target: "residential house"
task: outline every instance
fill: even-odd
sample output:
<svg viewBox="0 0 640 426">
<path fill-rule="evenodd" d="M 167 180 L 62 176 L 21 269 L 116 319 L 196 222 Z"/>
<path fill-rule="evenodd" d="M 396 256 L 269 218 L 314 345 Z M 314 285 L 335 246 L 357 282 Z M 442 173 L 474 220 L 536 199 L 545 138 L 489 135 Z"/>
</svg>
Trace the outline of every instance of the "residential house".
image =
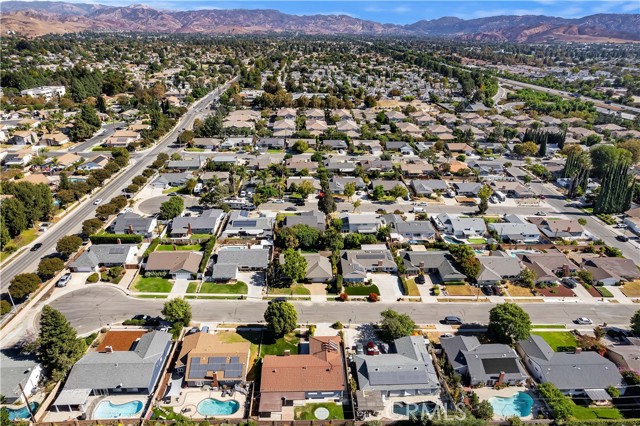
<svg viewBox="0 0 640 426">
<path fill-rule="evenodd" d="M 220 145 L 220 149 L 225 149 L 227 150 L 239 148 L 252 147 L 253 145 L 253 137 L 227 137 Z"/>
<path fill-rule="evenodd" d="M 320 180 L 314 177 L 310 176 L 293 176 L 287 178 L 286 183 L 286 188 L 292 192 L 296 192 L 292 190 L 301 184 L 305 181 L 311 182 L 313 188 L 317 191 L 319 191 L 322 189 Z M 305 163 L 308 164 L 313 164 L 311 163 Z"/>
<path fill-rule="evenodd" d="M 324 140 L 321 142 L 321 146 L 325 148 L 328 148 L 332 150 L 345 150 L 349 147 L 348 146 L 347 142 L 343 140 Z"/>
<path fill-rule="evenodd" d="M 83 157 L 77 154 L 73 153 L 66 153 L 57 158 L 57 166 L 63 169 L 70 167 L 79 162 L 83 161 Z"/>
<path fill-rule="evenodd" d="M 214 150 L 220 146 L 222 142 L 222 139 L 216 138 L 193 138 L 193 146 L 197 148 L 201 148 L 207 150 Z"/>
<path fill-rule="evenodd" d="M 304 281 L 315 283 L 323 283 L 331 281 L 333 278 L 333 272 L 331 262 L 327 256 L 319 253 L 301 253 L 302 257 L 304 257 L 307 263 L 306 271 Z M 284 254 L 281 254 L 279 258 L 279 263 L 282 265 L 285 261 Z"/>
<path fill-rule="evenodd" d="M 6 156 L 4 157 L 3 164 L 8 167 L 24 167 L 29 164 L 33 157 L 33 150 L 26 148 L 28 149 L 22 149 L 17 151 L 13 151 L 7 152 Z"/>
<path fill-rule="evenodd" d="M 479 256 L 477 257 L 481 265 L 481 269 L 479 274 L 476 278 L 477 285 L 494 285 L 499 283 L 504 279 L 514 280 L 519 276 L 522 269 L 521 261 L 517 257 L 513 257 L 502 251 L 494 251 L 488 256 Z"/>
<path fill-rule="evenodd" d="M 482 218 L 460 217 L 452 215 L 448 213 L 442 213 L 432 218 L 437 229 L 451 235 L 457 237 L 466 238 L 474 236 L 483 236 L 487 231 L 486 224 Z"/>
<path fill-rule="evenodd" d="M 262 150 L 274 149 L 275 150 L 283 150 L 286 146 L 284 138 L 276 137 L 278 138 L 268 138 L 259 138 L 256 142 L 256 148 Z"/>
<path fill-rule="evenodd" d="M 404 221 L 401 216 L 393 214 L 391 215 L 385 215 L 383 218 L 385 223 L 389 226 L 391 233 L 391 239 L 399 241 L 414 241 L 418 242 L 431 241 L 435 239 L 436 233 L 430 222 L 425 220 L 421 221 Z"/>
<path fill-rule="evenodd" d="M 305 125 L 306 130 L 313 136 L 318 136 L 324 133 L 328 128 L 327 123 L 323 120 L 319 120 L 311 119 L 306 122 Z"/>
<path fill-rule="evenodd" d="M 329 181 L 329 185 L 330 191 L 334 194 L 343 194 L 346 184 L 350 183 L 354 183 L 357 190 L 361 190 L 365 189 L 365 185 L 363 180 L 359 177 L 353 177 L 333 176 Z"/>
<path fill-rule="evenodd" d="M 438 395 L 440 391 L 440 383 L 431 357 L 427 349 L 428 342 L 421 336 L 407 336 L 395 340 L 392 345 L 392 351 L 374 356 L 362 355 L 355 355 L 354 359 L 357 376 L 358 388 L 362 391 L 380 391 L 383 397 L 393 397 L 421 395 Z"/>
<path fill-rule="evenodd" d="M 186 171 L 195 171 L 201 169 L 204 165 L 207 160 L 203 157 L 197 156 L 195 157 L 185 158 L 178 160 L 170 160 L 167 164 L 167 169 L 171 170 Z"/>
<path fill-rule="evenodd" d="M 471 182 L 457 182 L 453 183 L 453 187 L 456 192 L 458 196 L 474 197 L 478 197 L 479 192 L 483 185 L 481 183 Z"/>
<path fill-rule="evenodd" d="M 623 394 L 625 389 L 621 375 L 615 364 L 593 351 L 583 351 L 578 348 L 573 352 L 555 352 L 541 336 L 532 335 L 527 339 L 518 341 L 515 348 L 522 357 L 527 368 L 534 378 L 542 383 L 553 383 L 562 393 L 573 396 L 585 395 L 595 401 L 611 400 L 606 390 L 610 386 L 620 389 Z"/>
<path fill-rule="evenodd" d="M 175 366 L 175 371 L 184 377 L 184 385 L 188 387 L 199 387 L 207 386 L 214 388 L 231 387 L 244 382 L 250 365 L 250 343 L 246 341 L 242 342 L 228 342 L 221 338 L 221 334 L 211 334 L 203 332 L 197 332 L 184 337 L 180 351 Z"/>
<path fill-rule="evenodd" d="M 541 232 L 549 239 L 580 239 L 585 238 L 584 228 L 574 219 L 559 219 L 555 220 L 540 218 L 535 220 L 539 218 L 531 218 L 530 221 L 538 226 Z"/>
<path fill-rule="evenodd" d="M 126 130 L 117 130 L 114 134 L 107 138 L 104 144 L 109 147 L 121 147 L 126 148 L 130 144 L 140 139 L 141 137 L 139 133 L 134 131 Z"/>
<path fill-rule="evenodd" d="M 455 372 L 463 376 L 466 382 L 473 386 L 524 385 L 528 377 L 525 369 L 521 362 L 517 353 L 509 345 L 499 344 L 481 344 L 476 336 L 456 336 L 441 339 L 441 344 L 449 363 Z"/>
<path fill-rule="evenodd" d="M 332 159 L 325 161 L 325 166 L 329 172 L 347 173 L 354 173 L 356 169 L 356 163 L 349 161 L 338 161 Z"/>
<path fill-rule="evenodd" d="M 414 153 L 413 147 L 407 142 L 397 141 L 389 141 L 385 143 L 386 150 L 391 151 L 399 151 L 403 155 L 413 155 Z"/>
<path fill-rule="evenodd" d="M 174 279 L 180 279 L 187 280 L 198 274 L 200 265 L 203 259 L 203 253 L 181 250 L 175 251 L 155 251 L 150 254 L 144 267 L 145 272 L 162 272 Z"/>
<path fill-rule="evenodd" d="M 338 132 L 342 132 L 346 134 L 351 137 L 357 137 L 360 132 L 358 125 L 355 121 L 348 119 L 346 120 L 342 120 L 336 123 L 336 129 Z"/>
<path fill-rule="evenodd" d="M 468 167 L 472 169 L 477 171 L 479 176 L 485 176 L 500 175 L 504 173 L 504 165 L 500 162 L 485 160 L 473 160 L 468 162 Z"/>
<path fill-rule="evenodd" d="M 548 283 L 556 283 L 558 280 L 558 276 L 568 276 L 577 271 L 578 267 L 563 253 L 557 250 L 548 250 L 547 252 L 541 253 L 525 253 L 516 255 L 521 259 L 523 266 L 533 271 L 536 276 L 535 284 Z"/>
<path fill-rule="evenodd" d="M 168 189 L 172 187 L 177 187 L 184 186 L 188 180 L 193 178 L 193 174 L 185 172 L 186 173 L 163 173 L 161 174 L 151 182 L 151 187 L 154 188 L 164 189 Z"/>
<path fill-rule="evenodd" d="M 21 404 L 25 403 L 25 394 L 29 397 L 35 393 L 43 376 L 43 370 L 35 356 L 24 355 L 14 350 L 4 349 L 0 351 L 0 375 L 2 379 L 0 382 L 0 395 L 2 395 L 4 404 Z"/>
<path fill-rule="evenodd" d="M 371 188 L 374 189 L 378 186 L 382 186 L 386 194 L 394 190 L 398 186 L 406 189 L 406 187 L 402 181 L 400 180 L 373 179 L 371 182 Z"/>
<path fill-rule="evenodd" d="M 15 131 L 13 135 L 9 140 L 9 144 L 20 145 L 30 145 L 34 144 L 38 141 L 38 137 L 36 133 L 28 130 L 22 131 Z"/>
<path fill-rule="evenodd" d="M 306 170 L 311 173 L 315 173 L 318 168 L 318 162 L 297 159 L 295 157 L 290 159 L 286 160 L 285 165 L 286 168 L 295 172 L 301 172 L 302 170 Z"/>
<path fill-rule="evenodd" d="M 414 137 L 422 137 L 424 131 L 419 127 L 415 124 L 410 122 L 401 122 L 396 124 L 397 129 L 402 133 L 407 134 Z"/>
<path fill-rule="evenodd" d="M 394 166 L 392 161 L 388 160 L 361 160 L 359 163 L 363 170 L 368 172 L 369 171 L 373 171 L 388 172 L 392 170 Z"/>
<path fill-rule="evenodd" d="M 519 182 L 515 181 L 492 181 L 490 187 L 495 191 L 499 191 L 505 194 L 510 197 L 515 198 L 531 198 L 536 195 L 533 191 L 526 186 Z"/>
<path fill-rule="evenodd" d="M 417 275 L 421 270 L 426 274 L 435 274 L 443 283 L 464 281 L 466 277 L 454 265 L 454 259 L 448 251 L 412 251 L 400 250 L 398 255 L 404 264 L 406 273 L 410 275 Z"/>
<path fill-rule="evenodd" d="M 78 165 L 78 170 L 89 171 L 96 170 L 104 168 L 109 161 L 110 157 L 101 154 L 88 159 L 88 160 L 79 166 Z"/>
<path fill-rule="evenodd" d="M 268 355 L 263 358 L 261 371 L 259 404 L 258 411 L 261 417 L 273 417 L 280 418 L 283 406 L 292 406 L 297 402 L 312 400 L 334 400 L 341 403 L 347 388 L 341 345 L 339 337 L 311 336 L 309 340 L 309 354 L 290 355 L 287 351 L 284 356 Z"/>
<path fill-rule="evenodd" d="M 383 272 L 394 273 L 398 270 L 392 254 L 388 249 L 372 250 L 363 250 L 344 250 L 340 251 L 340 262 L 342 273 L 343 281 L 347 283 L 362 282 L 366 280 L 368 273 Z"/>
<path fill-rule="evenodd" d="M 590 272 L 592 276 L 593 281 L 605 285 L 617 285 L 618 283 L 640 279 L 640 271 L 637 265 L 632 259 L 613 257 L 595 257 L 593 258 L 586 258 L 583 263 L 582 268 Z"/>
<path fill-rule="evenodd" d="M 410 184 L 416 195 L 421 196 L 429 196 L 434 193 L 440 192 L 441 193 L 448 191 L 448 186 L 446 182 L 442 180 L 436 179 L 423 180 L 419 180 L 413 179 Z"/>
<path fill-rule="evenodd" d="M 50 146 L 60 146 L 70 142 L 69 137 L 63 133 L 59 132 L 55 133 L 45 133 L 41 138 L 39 143 Z"/>
<path fill-rule="evenodd" d="M 343 222 L 343 232 L 367 234 L 375 234 L 382 225 L 382 220 L 380 216 L 374 213 L 347 213 L 340 215 Z"/>
<path fill-rule="evenodd" d="M 354 140 L 353 143 L 355 147 L 361 147 L 366 149 L 372 154 L 376 155 L 382 153 L 382 146 L 379 140 Z"/>
<path fill-rule="evenodd" d="M 118 215 L 111 225 L 111 232 L 115 234 L 134 234 L 141 235 L 146 238 L 151 237 L 154 233 L 157 227 L 157 218 L 153 217 L 144 217 L 132 212 L 128 212 L 123 214 Z"/>
<path fill-rule="evenodd" d="M 255 248 L 245 249 L 223 248 L 218 251 L 215 263 L 212 270 L 211 279 L 214 281 L 226 281 L 235 280 L 238 271 L 264 271 L 268 266 L 270 258 L 270 248 Z"/>
<path fill-rule="evenodd" d="M 434 173 L 434 168 L 428 161 L 424 160 L 413 160 L 409 161 L 404 161 L 400 163 L 400 169 L 404 177 L 416 177 L 429 175 Z"/>
<path fill-rule="evenodd" d="M 222 238 L 235 238 L 239 237 L 258 238 L 271 238 L 273 235 L 274 218 L 268 217 L 249 217 L 249 213 L 246 211 L 232 211 L 229 216 L 229 220 L 224 230 L 221 235 Z"/>
<path fill-rule="evenodd" d="M 312 119 L 319 120 L 324 120 L 325 116 L 325 112 L 323 110 L 314 108 L 311 108 L 306 110 L 304 114 L 307 119 L 310 120 L 314 120 Z"/>
<path fill-rule="evenodd" d="M 465 143 L 458 143 L 450 142 L 445 145 L 446 149 L 453 154 L 463 154 L 468 155 L 473 153 L 474 152 L 474 148 Z"/>
<path fill-rule="evenodd" d="M 325 217 L 324 213 L 316 210 L 302 212 L 296 215 L 290 216 L 285 216 L 284 225 L 286 227 L 290 227 L 301 224 L 307 225 L 320 231 L 324 231 L 326 227 L 325 221 Z"/>
<path fill-rule="evenodd" d="M 296 122 L 292 119 L 284 119 L 275 122 L 272 127 L 275 137 L 288 137 L 292 135 L 296 132 Z"/>
<path fill-rule="evenodd" d="M 69 264 L 69 269 L 73 272 L 94 272 L 100 267 L 126 267 L 126 265 L 138 265 L 137 253 L 138 249 L 136 244 L 94 244 L 88 248 L 75 260 Z"/>
<path fill-rule="evenodd" d="M 171 224 L 171 229 L 170 236 L 173 238 L 187 238 L 194 234 L 200 234 L 215 235 L 224 219 L 226 214 L 221 209 L 206 209 L 208 210 L 203 210 L 200 216 L 184 216 L 174 218 Z"/>
<path fill-rule="evenodd" d="M 540 242 L 541 234 L 537 226 L 531 223 L 525 222 L 515 218 L 513 222 L 501 223 L 489 223 L 488 226 L 490 230 L 495 231 L 498 240 L 504 242 L 509 242 L 518 244 Z"/>
<path fill-rule="evenodd" d="M 276 113 L 276 117 L 284 119 L 288 119 L 292 120 L 296 118 L 297 114 L 297 112 L 295 108 L 280 108 Z"/>
<path fill-rule="evenodd" d="M 385 112 L 386 115 L 389 120 L 389 121 L 397 123 L 402 122 L 406 117 L 403 113 L 395 110 L 391 110 Z"/>
<path fill-rule="evenodd" d="M 131 349 L 125 350 L 115 350 L 109 347 L 103 352 L 94 351 L 89 352 L 76 363 L 72 368 L 62 390 L 52 405 L 56 411 L 78 409 L 83 412 L 88 408 L 87 403 L 89 395 L 103 396 L 129 394 L 146 396 L 152 394 L 158 380 L 162 373 L 164 365 L 171 348 L 171 334 L 160 331 L 152 331 L 141 336 Z"/>
<path fill-rule="evenodd" d="M 638 375 L 640 372 L 640 338 L 632 337 L 627 337 L 628 344 L 616 344 L 607 347 L 607 352 L 606 356 L 622 370 L 634 371 Z"/>
</svg>

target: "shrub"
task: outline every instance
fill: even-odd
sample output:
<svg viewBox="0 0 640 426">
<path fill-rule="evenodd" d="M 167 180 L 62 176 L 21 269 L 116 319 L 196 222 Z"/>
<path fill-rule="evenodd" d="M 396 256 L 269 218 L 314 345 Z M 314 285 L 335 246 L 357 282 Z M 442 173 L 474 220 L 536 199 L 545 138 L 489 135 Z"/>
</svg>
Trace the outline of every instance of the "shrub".
<svg viewBox="0 0 640 426">
<path fill-rule="evenodd" d="M 145 325 L 145 321 L 144 320 L 140 320 L 128 319 L 123 322 L 123 325 L 130 325 L 141 326 Z"/>
<path fill-rule="evenodd" d="M 344 293 L 341 293 L 339 297 L 341 301 L 347 301 L 349 299 L 349 295 L 348 294 L 343 292 Z"/>
<path fill-rule="evenodd" d="M 100 277 L 101 281 L 105 281 L 106 282 L 110 281 L 110 278 L 108 272 L 101 272 Z"/>
<path fill-rule="evenodd" d="M 13 244 L 8 244 L 4 246 L 2 251 L 6 253 L 11 254 L 17 251 L 18 249 L 18 247 Z"/>
<path fill-rule="evenodd" d="M 0 303 L 0 315 L 4 315 L 10 312 L 12 308 L 11 304 L 7 301 L 5 300 L 1 300 Z"/>
<path fill-rule="evenodd" d="M 607 389 L 607 391 L 612 398 L 616 398 L 620 397 L 621 393 L 619 389 L 613 386 L 609 386 Z"/>
<path fill-rule="evenodd" d="M 369 301 L 373 302 L 377 302 L 379 299 L 379 295 L 376 293 L 372 293 L 374 292 L 370 293 L 368 297 Z"/>
<path fill-rule="evenodd" d="M 344 328 L 343 324 L 339 321 L 337 321 L 330 326 L 335 329 L 340 330 Z"/>
<path fill-rule="evenodd" d="M 308 334 L 309 336 L 313 336 L 315 333 L 316 329 L 316 325 L 310 325 L 308 330 Z"/>
<path fill-rule="evenodd" d="M 202 273 L 204 272 L 209 258 L 211 255 L 214 247 L 216 243 L 216 237 L 212 236 L 206 243 L 204 247 L 203 256 L 203 258 L 199 268 L 199 272 Z"/>
<path fill-rule="evenodd" d="M 145 279 L 146 278 L 157 277 L 163 277 L 167 274 L 164 272 L 159 272 L 147 271 L 144 274 Z"/>
<path fill-rule="evenodd" d="M 87 278 L 86 282 L 89 283 L 95 283 L 99 281 L 100 277 L 98 273 L 93 273 Z"/>
<path fill-rule="evenodd" d="M 101 234 L 99 235 L 91 235 L 89 238 L 93 244 L 114 244 L 118 243 L 118 239 L 121 244 L 137 244 L 142 242 L 143 238 L 141 235 L 131 234 Z"/>
<path fill-rule="evenodd" d="M 145 251 L 143 257 L 146 259 L 157 247 L 160 243 L 161 242 L 159 238 L 154 238 L 151 243 Z"/>
</svg>

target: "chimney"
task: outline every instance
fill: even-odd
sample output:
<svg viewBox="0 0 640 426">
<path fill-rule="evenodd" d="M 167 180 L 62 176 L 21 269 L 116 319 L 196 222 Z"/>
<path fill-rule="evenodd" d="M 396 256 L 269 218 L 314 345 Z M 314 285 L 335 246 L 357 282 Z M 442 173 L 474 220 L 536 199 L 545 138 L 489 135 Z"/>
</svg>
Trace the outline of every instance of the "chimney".
<svg viewBox="0 0 640 426">
<path fill-rule="evenodd" d="M 379 261 L 378 259 L 377 265 L 378 267 L 382 267 L 383 263 L 383 261 L 381 258 Z"/>
<path fill-rule="evenodd" d="M 118 245 L 122 244 L 121 241 L 120 237 L 119 239 L 118 237 L 116 242 Z"/>
<path fill-rule="evenodd" d="M 575 352 L 573 353 L 577 354 L 581 354 L 582 350 L 582 348 L 580 347 L 576 347 Z"/>
<path fill-rule="evenodd" d="M 502 385 L 504 381 L 505 373 L 504 371 L 501 371 L 499 375 L 498 381 L 496 382 L 496 386 L 500 386 Z"/>
<path fill-rule="evenodd" d="M 422 269 L 420 270 L 424 269 L 425 263 L 424 261 L 420 261 L 419 264 L 419 269 Z"/>
<path fill-rule="evenodd" d="M 132 224 L 130 223 L 128 227 L 128 230 L 129 234 L 133 234 L 134 232 Z"/>
<path fill-rule="evenodd" d="M 192 230 L 191 225 L 192 224 L 188 223 L 187 231 L 187 235 L 189 236 L 192 235 Z"/>
<path fill-rule="evenodd" d="M 113 353 L 113 349 L 112 346 L 106 346 L 105 349 L 105 353 Z"/>
<path fill-rule="evenodd" d="M 288 350 L 285 350 L 283 355 L 286 356 L 290 356 L 291 354 L 290 350 L 286 349 Z"/>
<path fill-rule="evenodd" d="M 570 276 L 570 269 L 568 264 L 564 264 L 563 267 L 563 276 L 566 277 Z"/>
</svg>

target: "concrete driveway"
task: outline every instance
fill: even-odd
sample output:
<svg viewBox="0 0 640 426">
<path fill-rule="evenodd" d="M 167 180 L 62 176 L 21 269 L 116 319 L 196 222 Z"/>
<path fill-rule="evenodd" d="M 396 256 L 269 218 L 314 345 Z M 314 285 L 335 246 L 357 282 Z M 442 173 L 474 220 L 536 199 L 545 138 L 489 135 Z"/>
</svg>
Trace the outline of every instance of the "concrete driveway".
<svg viewBox="0 0 640 426">
<path fill-rule="evenodd" d="M 242 281 L 246 283 L 248 287 L 248 298 L 257 299 L 262 299 L 262 295 L 265 288 L 265 276 L 263 272 L 238 272 L 236 277 L 238 281 Z"/>
<path fill-rule="evenodd" d="M 403 296 L 402 287 L 399 277 L 397 275 L 386 273 L 367 273 L 367 279 L 371 279 L 375 285 L 377 285 L 380 291 L 381 299 L 386 302 L 391 302 Z"/>
</svg>

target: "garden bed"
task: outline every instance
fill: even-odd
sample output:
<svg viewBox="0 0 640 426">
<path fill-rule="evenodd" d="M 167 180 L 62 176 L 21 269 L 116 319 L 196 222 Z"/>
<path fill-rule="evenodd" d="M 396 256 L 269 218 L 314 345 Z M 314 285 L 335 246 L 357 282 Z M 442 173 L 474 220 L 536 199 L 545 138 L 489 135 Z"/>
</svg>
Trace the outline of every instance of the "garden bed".
<svg viewBox="0 0 640 426">
<path fill-rule="evenodd" d="M 537 288 L 536 291 L 539 295 L 546 297 L 576 297 L 575 293 L 570 289 L 564 286 L 558 285 L 559 286 L 551 287 Z"/>
</svg>

